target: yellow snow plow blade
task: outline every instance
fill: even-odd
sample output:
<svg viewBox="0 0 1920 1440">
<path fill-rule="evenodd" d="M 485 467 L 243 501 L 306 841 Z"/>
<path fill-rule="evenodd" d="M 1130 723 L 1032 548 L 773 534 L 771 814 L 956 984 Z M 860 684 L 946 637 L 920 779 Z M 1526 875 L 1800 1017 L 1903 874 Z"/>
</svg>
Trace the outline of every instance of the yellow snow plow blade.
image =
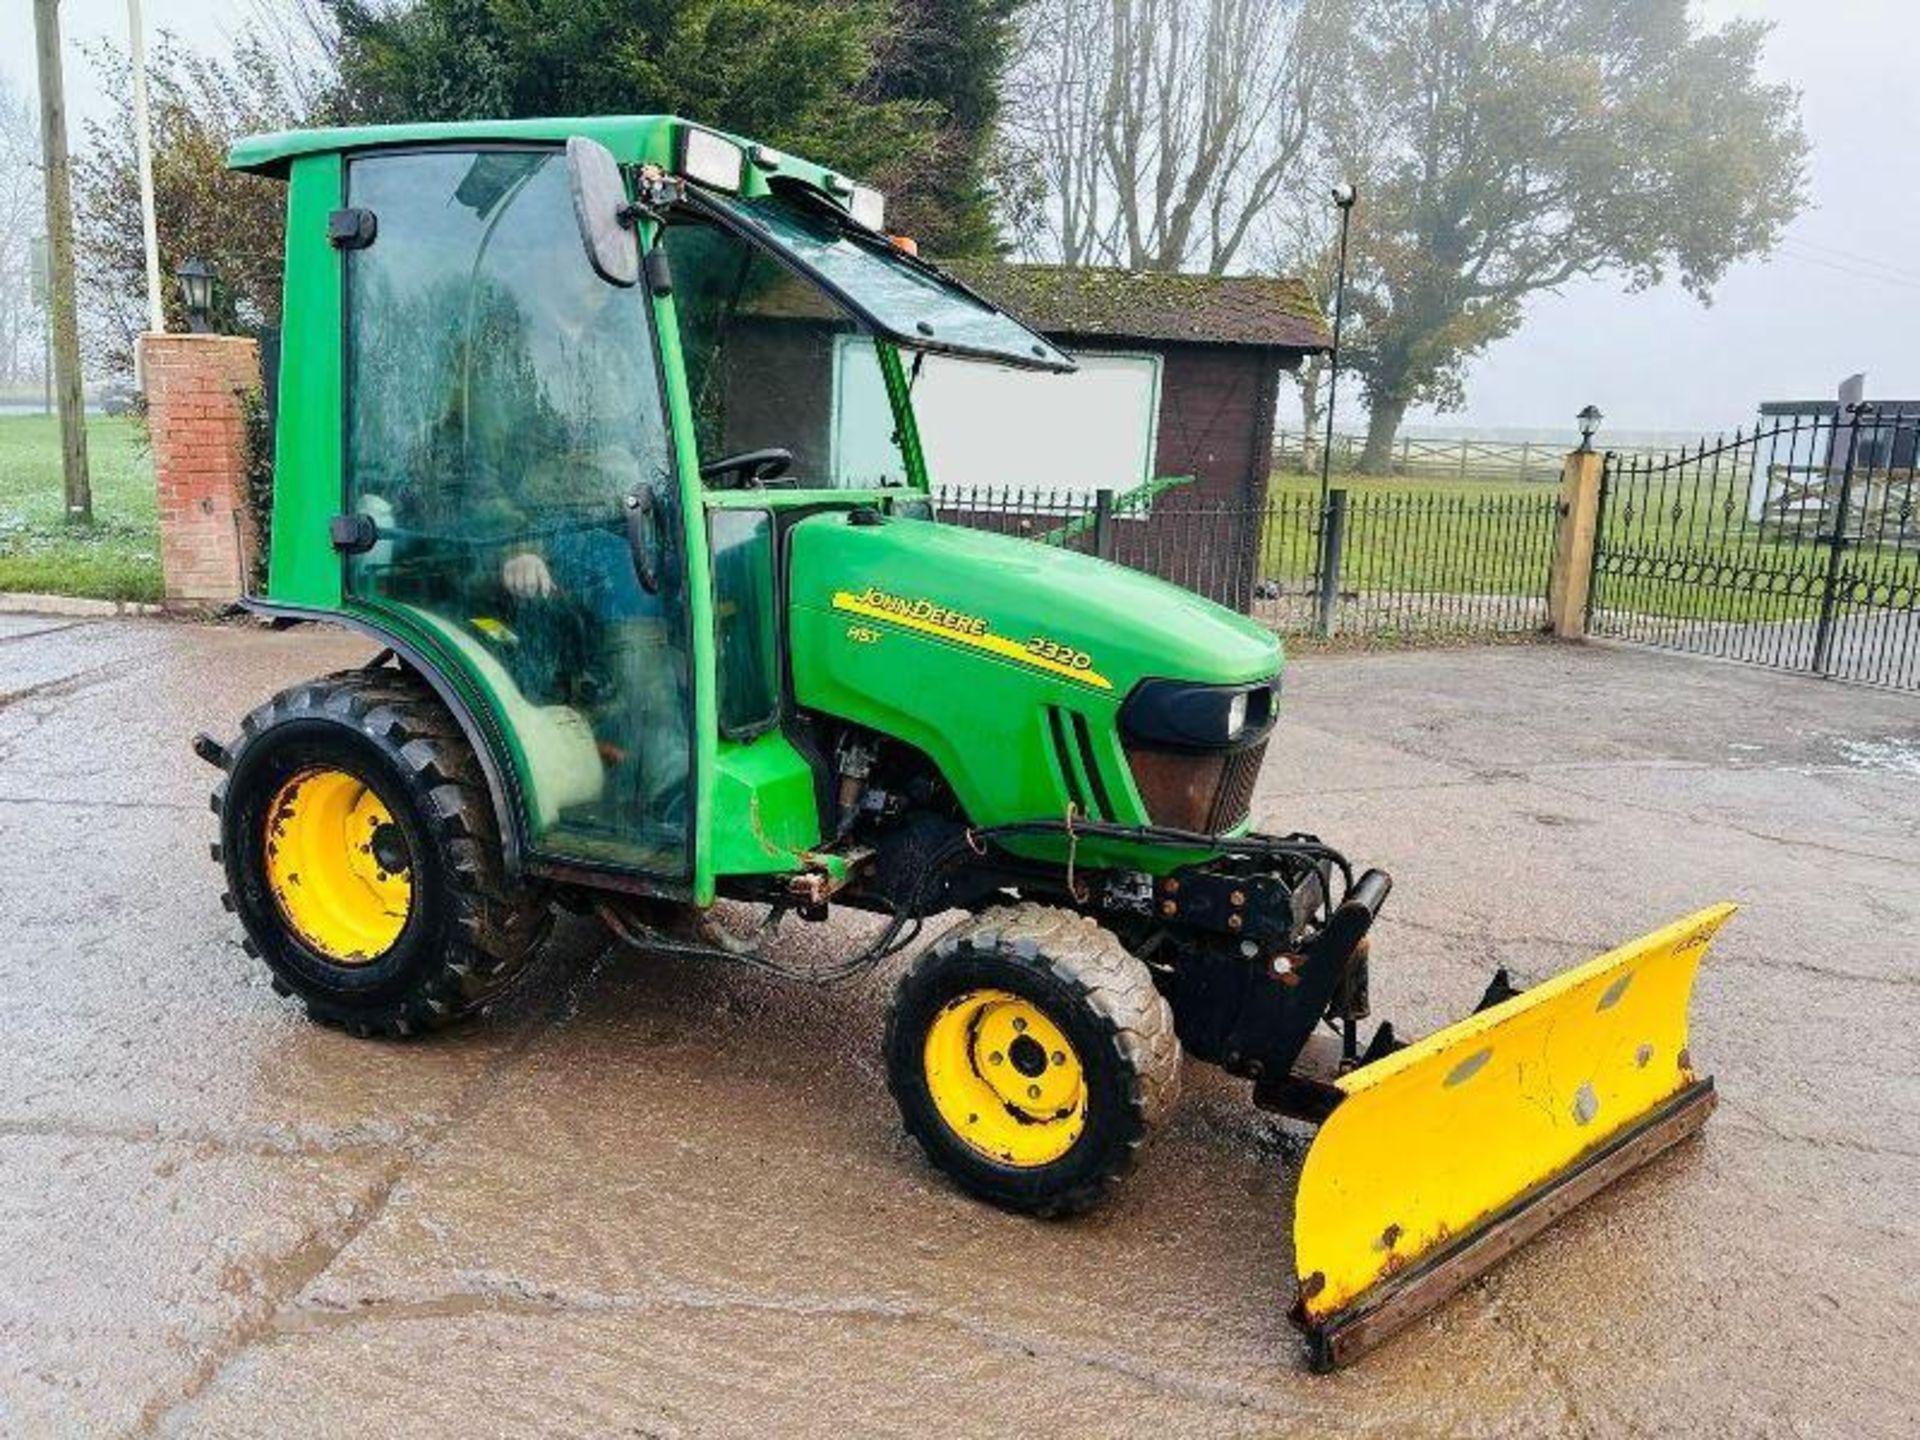
<svg viewBox="0 0 1920 1440">
<path fill-rule="evenodd" d="M 1701 954 L 1735 907 L 1720 904 L 1616 949 L 1338 1078 L 1338 1100 L 1308 1151 L 1299 1185 L 1293 1224 L 1301 1309 L 1315 1369 L 1334 1369 L 1411 1322 L 1599 1189 L 1700 1127 L 1713 1103 L 1712 1081 L 1695 1077 L 1687 1047 L 1687 1006 Z"/>
</svg>

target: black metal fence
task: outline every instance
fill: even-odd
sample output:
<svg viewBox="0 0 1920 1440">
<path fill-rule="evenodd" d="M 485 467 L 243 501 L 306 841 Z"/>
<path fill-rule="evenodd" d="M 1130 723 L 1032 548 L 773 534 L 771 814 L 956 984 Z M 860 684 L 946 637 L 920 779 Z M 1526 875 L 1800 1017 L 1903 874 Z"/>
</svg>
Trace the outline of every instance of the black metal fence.
<svg viewBox="0 0 1920 1440">
<path fill-rule="evenodd" d="M 1277 489 L 1257 508 L 1171 491 L 1132 507 L 1109 492 L 945 491 L 935 497 L 943 519 L 1094 553 L 1170 581 L 1250 614 L 1282 633 L 1380 641 L 1461 639 L 1535 633 L 1547 624 L 1546 598 L 1557 516 L 1556 492 L 1540 489 L 1491 494 L 1420 488 L 1333 489 L 1324 516 L 1316 489 Z"/>
<path fill-rule="evenodd" d="M 1799 416 L 1661 457 L 1609 455 L 1603 480 L 1588 621 L 1590 633 L 1895 688 L 1920 688 L 1920 416 L 1860 406 L 1828 414 Z"/>
</svg>

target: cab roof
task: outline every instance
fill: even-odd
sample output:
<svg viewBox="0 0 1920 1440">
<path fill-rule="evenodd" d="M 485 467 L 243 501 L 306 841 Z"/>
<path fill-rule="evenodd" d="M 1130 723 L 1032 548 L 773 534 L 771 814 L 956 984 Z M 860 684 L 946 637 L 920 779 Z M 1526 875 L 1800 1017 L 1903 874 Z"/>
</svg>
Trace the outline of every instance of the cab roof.
<svg viewBox="0 0 1920 1440">
<path fill-rule="evenodd" d="M 686 129 L 712 129 L 678 116 L 656 114 L 454 121 L 338 127 L 265 133 L 242 138 L 232 146 L 226 163 L 233 169 L 284 179 L 295 161 L 305 156 L 425 145 L 562 142 L 576 135 L 601 142 L 624 164 L 652 163 L 672 169 L 677 138 Z M 741 183 L 745 194 L 764 190 L 767 173 L 776 166 L 780 174 L 823 186 L 832 172 L 824 167 L 761 147 L 746 138 L 715 130 L 739 146 L 747 156 Z M 754 156 L 767 153 L 775 164 L 763 167 Z"/>
</svg>

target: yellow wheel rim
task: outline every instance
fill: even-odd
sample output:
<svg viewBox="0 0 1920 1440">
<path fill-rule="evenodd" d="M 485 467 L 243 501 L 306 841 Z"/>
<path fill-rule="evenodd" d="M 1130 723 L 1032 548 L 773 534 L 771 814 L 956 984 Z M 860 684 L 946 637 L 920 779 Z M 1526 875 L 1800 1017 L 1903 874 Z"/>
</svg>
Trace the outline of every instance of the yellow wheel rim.
<svg viewBox="0 0 1920 1440">
<path fill-rule="evenodd" d="M 344 966 L 372 963 L 394 945 L 405 927 L 412 901 L 411 857 L 406 838 L 379 797 L 358 777 L 337 769 L 310 769 L 291 777 L 273 797 L 264 827 L 268 884 L 288 925 L 315 951 Z"/>
<path fill-rule="evenodd" d="M 981 989 L 964 993 L 944 1005 L 928 1031 L 923 1056 L 928 1091 L 943 1122 L 967 1145 L 993 1160 L 1020 1167 L 1043 1166 L 1067 1154 L 1085 1127 L 1087 1096 L 1081 1060 L 1061 1029 L 1032 1002 L 1005 990 Z"/>
</svg>

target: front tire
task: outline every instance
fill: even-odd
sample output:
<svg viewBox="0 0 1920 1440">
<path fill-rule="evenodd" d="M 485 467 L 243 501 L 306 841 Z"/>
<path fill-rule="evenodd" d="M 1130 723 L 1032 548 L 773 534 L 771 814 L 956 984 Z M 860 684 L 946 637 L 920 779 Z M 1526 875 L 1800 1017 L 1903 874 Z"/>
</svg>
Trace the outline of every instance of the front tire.
<svg viewBox="0 0 1920 1440">
<path fill-rule="evenodd" d="M 1132 1168 L 1140 1151 L 1177 1096 L 1180 1054 L 1171 1012 L 1144 965 L 1092 919 L 1036 903 L 990 910 L 925 950 L 899 980 L 889 1014 L 885 1044 L 888 1080 L 906 1127 L 934 1165 L 967 1191 L 1006 1209 L 1044 1216 L 1076 1214 L 1096 1206 Z"/>
<path fill-rule="evenodd" d="M 312 1019 L 364 1036 L 404 1036 L 443 1027 L 497 997 L 525 967 L 546 936 L 552 913 L 539 895 L 507 883 L 492 806 L 477 761 L 451 716 L 423 680 L 403 670 L 347 671 L 292 687 L 246 716 L 213 803 L 221 824 L 220 858 L 229 887 L 223 902 L 242 920 L 248 949 L 272 970 L 276 992 L 300 997 Z"/>
</svg>

